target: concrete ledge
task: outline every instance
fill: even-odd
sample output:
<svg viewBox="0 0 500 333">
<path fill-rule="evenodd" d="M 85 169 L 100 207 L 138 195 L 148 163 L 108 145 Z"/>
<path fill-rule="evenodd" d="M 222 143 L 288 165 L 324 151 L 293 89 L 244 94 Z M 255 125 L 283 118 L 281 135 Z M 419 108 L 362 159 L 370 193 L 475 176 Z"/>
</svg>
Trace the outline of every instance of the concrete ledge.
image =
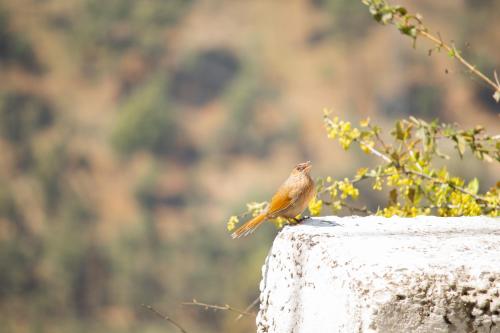
<svg viewBox="0 0 500 333">
<path fill-rule="evenodd" d="M 323 217 L 298 226 L 285 227 L 277 236 L 264 266 L 261 284 L 261 306 L 257 319 L 258 332 L 300 333 L 351 332 L 475 332 L 500 333 L 500 219 L 483 217 L 440 218 L 436 217 L 400 218 L 364 217 Z"/>
</svg>

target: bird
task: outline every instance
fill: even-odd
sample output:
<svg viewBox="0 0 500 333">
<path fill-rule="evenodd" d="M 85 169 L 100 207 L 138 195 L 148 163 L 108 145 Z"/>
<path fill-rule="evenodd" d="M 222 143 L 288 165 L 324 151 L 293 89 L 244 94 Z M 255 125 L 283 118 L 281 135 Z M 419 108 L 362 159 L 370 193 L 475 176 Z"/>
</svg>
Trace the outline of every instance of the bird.
<svg viewBox="0 0 500 333">
<path fill-rule="evenodd" d="M 309 201 L 315 196 L 315 184 L 310 175 L 312 164 L 310 160 L 296 165 L 293 169 L 288 177 L 279 188 L 272 198 L 266 209 L 260 214 L 244 224 L 231 234 L 232 239 L 244 237 L 250 234 L 262 223 L 267 220 L 279 217 L 282 217 L 288 220 L 292 220 L 296 223 L 301 222 L 295 217 L 302 213 L 308 205 Z"/>
</svg>

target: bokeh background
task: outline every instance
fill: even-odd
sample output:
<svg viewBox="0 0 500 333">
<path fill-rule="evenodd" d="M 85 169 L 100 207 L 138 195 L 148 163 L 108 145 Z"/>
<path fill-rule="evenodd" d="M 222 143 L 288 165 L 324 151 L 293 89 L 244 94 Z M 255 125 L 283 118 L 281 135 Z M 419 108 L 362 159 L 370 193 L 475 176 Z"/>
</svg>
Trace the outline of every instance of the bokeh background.
<svg viewBox="0 0 500 333">
<path fill-rule="evenodd" d="M 313 176 L 351 176 L 359 166 L 370 163 L 371 157 L 355 152 L 342 152 L 335 143 L 327 140 L 322 125 L 322 109 L 328 107 L 343 118 L 354 121 L 367 117 L 387 128 L 395 119 L 409 115 L 457 123 L 466 127 L 484 124 L 492 134 L 500 131 L 499 107 L 491 97 L 493 92 L 442 54 L 427 55 L 430 45 L 419 41 L 413 50 L 411 41 L 391 27 L 378 26 L 360 1 L 346 0 L 103 0 L 0 0 L 0 332 L 176 332 L 174 328 L 140 307 L 150 303 L 182 323 L 191 332 L 250 332 L 255 330 L 253 317 L 234 322 L 234 315 L 179 305 L 192 299 L 243 308 L 257 297 L 261 266 L 276 232 L 269 224 L 247 239 L 231 241 L 224 225 L 229 215 L 245 210 L 245 202 L 266 200 L 298 161 L 313 160 Z M 500 70 L 500 2 L 495 0 L 402 0 L 398 3 L 423 14 L 428 25 L 456 44 L 470 60 L 490 76 L 495 68 Z M 452 163 L 450 169 L 467 178 L 478 176 L 485 188 L 492 185 L 500 171 L 497 166 L 476 164 L 468 159 Z M 377 197 L 366 197 L 368 204 L 377 202 Z"/>
</svg>

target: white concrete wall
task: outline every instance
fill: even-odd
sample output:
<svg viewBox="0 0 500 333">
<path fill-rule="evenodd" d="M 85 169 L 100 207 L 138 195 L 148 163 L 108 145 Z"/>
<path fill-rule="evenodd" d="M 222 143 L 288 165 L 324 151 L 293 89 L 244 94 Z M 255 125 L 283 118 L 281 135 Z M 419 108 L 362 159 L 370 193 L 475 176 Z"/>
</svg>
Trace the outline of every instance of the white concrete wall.
<svg viewBox="0 0 500 333">
<path fill-rule="evenodd" d="M 500 332 L 500 218 L 474 217 L 449 218 L 427 217 L 412 218 L 354 217 L 344 218 L 326 217 L 295 226 L 285 227 L 276 238 L 263 269 L 263 278 L 261 282 L 261 306 L 257 321 L 258 332 L 278 333 L 371 332 Z"/>
</svg>

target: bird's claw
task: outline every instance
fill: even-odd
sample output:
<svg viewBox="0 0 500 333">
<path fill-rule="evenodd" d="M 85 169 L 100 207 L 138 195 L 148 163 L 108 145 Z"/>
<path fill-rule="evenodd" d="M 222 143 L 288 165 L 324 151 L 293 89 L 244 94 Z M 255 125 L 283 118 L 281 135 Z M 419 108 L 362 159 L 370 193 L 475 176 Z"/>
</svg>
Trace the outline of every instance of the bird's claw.
<svg viewBox="0 0 500 333">
<path fill-rule="evenodd" d="M 299 224 L 305 220 L 309 219 L 311 217 L 309 216 L 304 216 L 300 218 L 295 218 L 295 217 L 290 219 L 291 221 L 290 220 L 290 225 L 294 225 Z"/>
</svg>

